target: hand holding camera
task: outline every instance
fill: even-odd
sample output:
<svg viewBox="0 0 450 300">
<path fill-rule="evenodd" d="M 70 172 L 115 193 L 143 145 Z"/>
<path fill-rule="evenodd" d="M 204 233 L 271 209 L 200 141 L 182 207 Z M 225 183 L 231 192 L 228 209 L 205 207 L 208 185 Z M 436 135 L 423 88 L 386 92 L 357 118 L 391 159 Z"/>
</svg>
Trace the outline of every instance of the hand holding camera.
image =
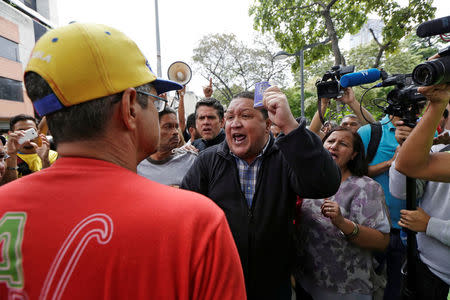
<svg viewBox="0 0 450 300">
<path fill-rule="evenodd" d="M 37 132 L 34 128 L 30 128 L 30 129 L 24 131 L 24 135 L 18 139 L 18 141 L 19 145 L 21 145 L 38 137 L 38 133 Z"/>
<path fill-rule="evenodd" d="M 38 137 L 38 135 L 35 129 L 34 128 L 30 128 L 30 129 L 23 131 L 25 130 L 19 130 L 14 132 L 10 132 L 8 135 L 8 139 L 6 145 L 6 150 L 8 155 L 14 155 L 18 152 L 20 147 L 25 143 Z"/>
</svg>

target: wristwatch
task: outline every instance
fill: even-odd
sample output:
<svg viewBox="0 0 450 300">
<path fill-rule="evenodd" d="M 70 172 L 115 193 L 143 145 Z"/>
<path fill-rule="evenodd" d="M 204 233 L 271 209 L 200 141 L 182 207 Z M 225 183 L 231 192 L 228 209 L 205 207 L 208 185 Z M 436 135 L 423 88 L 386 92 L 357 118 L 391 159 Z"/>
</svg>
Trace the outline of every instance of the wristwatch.
<svg viewBox="0 0 450 300">
<path fill-rule="evenodd" d="M 8 170 L 17 170 L 20 168 L 18 166 L 12 167 L 9 166 L 5 168 Z"/>
</svg>

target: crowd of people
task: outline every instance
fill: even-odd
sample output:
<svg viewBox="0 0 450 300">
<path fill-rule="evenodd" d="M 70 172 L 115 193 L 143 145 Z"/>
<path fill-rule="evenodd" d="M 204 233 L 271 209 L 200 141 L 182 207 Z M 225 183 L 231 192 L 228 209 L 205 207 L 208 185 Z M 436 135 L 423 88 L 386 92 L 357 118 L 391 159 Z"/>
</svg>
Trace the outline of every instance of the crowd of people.
<svg viewBox="0 0 450 300">
<path fill-rule="evenodd" d="M 405 229 L 417 232 L 417 256 L 414 262 L 417 266 L 417 299 L 447 299 L 450 282 L 450 170 L 449 135 L 450 83 L 420 89 L 430 102 L 414 131 L 398 117 L 387 115 L 377 124 L 373 116 L 357 102 L 351 88 L 346 88 L 342 96 L 336 99 L 354 111 L 342 118 L 340 125 L 323 124 L 317 112 L 311 122 L 293 116 L 285 94 L 275 85 L 264 92 L 263 108 L 254 108 L 254 92 L 246 90 L 235 95 L 226 109 L 213 96 L 212 81 L 204 89 L 204 98 L 196 103 L 195 112 L 185 118 L 184 103 L 185 88 L 178 83 L 157 78 L 135 43 L 118 30 L 104 25 L 74 23 L 46 33 L 36 44 L 33 53 L 44 53 L 52 59 L 42 60 L 43 55 L 32 55 L 25 71 L 24 83 L 41 122 L 28 115 L 18 115 L 10 119 L 10 130 L 0 146 L 0 236 L 4 236 L 0 247 L 5 268 L 0 269 L 0 299 L 9 299 L 291 299 L 295 290 L 296 299 L 400 299 L 404 279 L 401 271 L 407 255 L 402 235 Z M 406 210 L 405 176 L 423 179 L 417 181 L 418 210 Z M 178 90 L 179 106 L 177 111 L 167 106 L 166 94 Z M 23 141 L 30 129 L 39 133 L 36 137 Z M 322 99 L 321 112 L 325 111 L 331 99 Z"/>
</svg>

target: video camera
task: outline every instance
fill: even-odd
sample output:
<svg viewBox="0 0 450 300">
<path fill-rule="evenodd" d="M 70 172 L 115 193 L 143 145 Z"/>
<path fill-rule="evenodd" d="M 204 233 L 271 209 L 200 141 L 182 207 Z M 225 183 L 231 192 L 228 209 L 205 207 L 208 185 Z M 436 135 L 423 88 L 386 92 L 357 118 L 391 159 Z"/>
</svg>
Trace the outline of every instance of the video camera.
<svg viewBox="0 0 450 300">
<path fill-rule="evenodd" d="M 334 66 L 328 71 L 323 75 L 322 79 L 317 81 L 316 83 L 318 98 L 335 98 L 342 94 L 343 92 L 341 88 L 340 81 L 339 81 L 343 75 L 348 74 L 354 72 L 355 66 L 344 66 L 338 65 L 340 66 Z"/>
<path fill-rule="evenodd" d="M 417 91 L 417 86 L 412 83 L 412 74 L 397 74 L 389 76 L 376 86 L 380 87 L 395 86 L 397 87 L 389 92 L 386 99 L 388 104 L 383 110 L 385 114 L 401 117 L 406 126 L 413 128 L 416 124 L 418 116 L 426 103 L 426 97 L 421 94 Z"/>
<path fill-rule="evenodd" d="M 420 64 L 413 69 L 412 78 L 417 85 L 428 86 L 444 83 L 450 83 L 450 46 L 449 46 L 438 52 L 440 57 Z M 445 17 L 432 20 L 425 22 L 418 26 L 416 33 L 421 38 L 444 34 L 450 32 L 450 16 Z"/>
<path fill-rule="evenodd" d="M 439 51 L 440 58 L 432 59 L 434 60 L 424 62 L 415 67 L 412 74 L 412 78 L 417 85 L 428 86 L 435 85 L 443 83 L 450 83 L 450 46 L 449 46 Z"/>
</svg>

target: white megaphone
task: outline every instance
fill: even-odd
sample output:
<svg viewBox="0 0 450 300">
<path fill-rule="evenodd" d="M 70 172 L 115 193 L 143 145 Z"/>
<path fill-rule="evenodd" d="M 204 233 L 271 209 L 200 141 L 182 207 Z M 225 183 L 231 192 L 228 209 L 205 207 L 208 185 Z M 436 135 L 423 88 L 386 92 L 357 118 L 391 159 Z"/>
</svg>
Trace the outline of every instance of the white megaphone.
<svg viewBox="0 0 450 300">
<path fill-rule="evenodd" d="M 192 72 L 190 66 L 185 63 L 181 61 L 176 61 L 169 66 L 168 71 L 168 79 L 172 81 L 174 81 L 184 86 L 191 80 L 192 76 Z"/>
</svg>

